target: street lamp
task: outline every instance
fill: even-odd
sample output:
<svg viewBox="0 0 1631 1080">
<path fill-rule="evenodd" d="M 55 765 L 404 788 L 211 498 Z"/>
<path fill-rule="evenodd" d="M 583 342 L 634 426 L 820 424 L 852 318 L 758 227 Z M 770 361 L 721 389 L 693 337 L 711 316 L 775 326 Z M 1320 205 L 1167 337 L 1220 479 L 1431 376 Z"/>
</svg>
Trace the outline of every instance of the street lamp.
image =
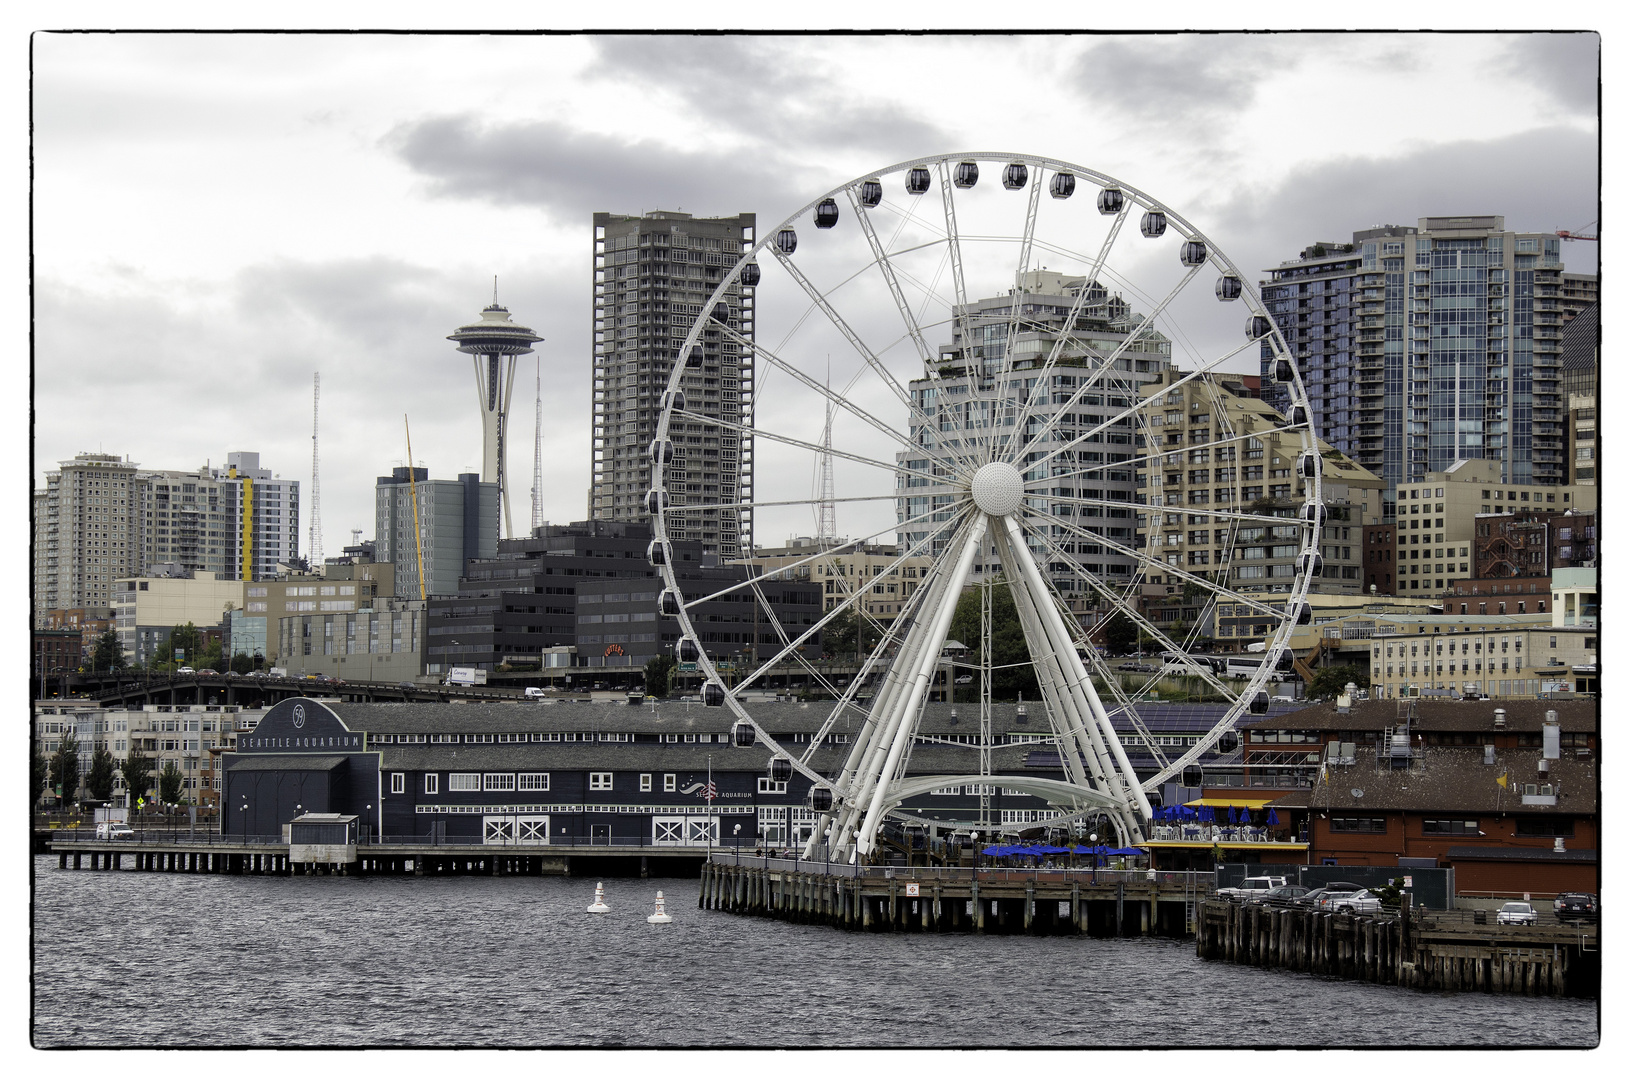
<svg viewBox="0 0 1631 1080">
<path fill-rule="evenodd" d="M 242 834 L 242 842 L 247 846 L 247 812 L 249 805 L 246 798 L 244 798 L 240 807 Z"/>
</svg>

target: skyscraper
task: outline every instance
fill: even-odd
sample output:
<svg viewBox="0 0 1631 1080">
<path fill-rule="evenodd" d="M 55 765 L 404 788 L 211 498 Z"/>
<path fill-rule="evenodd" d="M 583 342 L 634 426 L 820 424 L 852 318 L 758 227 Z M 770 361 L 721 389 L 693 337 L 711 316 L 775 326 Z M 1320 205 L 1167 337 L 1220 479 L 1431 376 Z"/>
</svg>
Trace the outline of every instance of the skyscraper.
<svg viewBox="0 0 1631 1080">
<path fill-rule="evenodd" d="M 594 214 L 594 277 L 592 477 L 588 500 L 590 518 L 606 520 L 646 520 L 645 496 L 652 479 L 647 447 L 654 436 L 663 394 L 679 349 L 714 288 L 754 241 L 755 214 L 703 219 L 671 210 L 638 215 Z M 734 559 L 752 548 L 752 518 L 750 510 L 683 510 L 686 503 L 748 503 L 752 494 L 752 436 L 738 427 L 751 422 L 754 362 L 752 350 L 714 328 L 706 331 L 697 355 L 686 358 L 687 419 L 670 428 L 676 458 L 668 473 L 674 539 L 701 541 L 705 551 Z M 751 344 L 754 338 L 754 288 L 737 286 L 727 296 L 728 326 Z"/>
<path fill-rule="evenodd" d="M 1396 489 L 1467 458 L 1498 461 L 1504 483 L 1557 484 L 1565 482 L 1560 344 L 1562 268 L 1559 239 L 1554 234 L 1509 232 L 1502 216 L 1422 217 L 1416 227 L 1382 226 L 1354 232 L 1352 244 L 1316 243 L 1295 259 L 1269 271 L 1261 295 L 1298 362 L 1320 435 L 1385 480 L 1389 489 L 1385 511 L 1391 518 Z M 1282 387 L 1273 387 L 1264 396 L 1283 411 L 1287 403 Z"/>
<path fill-rule="evenodd" d="M 83 452 L 48 474 L 45 491 L 36 494 L 35 610 L 111 607 L 111 582 L 138 572 L 142 566 L 138 527 L 140 496 L 136 465 L 115 455 Z"/>
<path fill-rule="evenodd" d="M 467 560 L 494 556 L 499 536 L 498 486 L 473 473 L 460 474 L 457 480 L 429 480 L 427 468 L 395 467 L 391 476 L 376 479 L 375 560 L 394 564 L 395 596 L 420 600 L 420 558 L 423 554 L 423 586 L 425 596 L 456 594 Z"/>
<path fill-rule="evenodd" d="M 278 563 L 287 563 L 298 555 L 300 519 L 300 481 L 275 479 L 270 470 L 261 468 L 258 452 L 234 452 L 227 454 L 227 467 L 214 470 L 214 477 L 221 482 L 224 533 L 223 576 L 245 581 L 267 579 L 276 574 Z"/>
<path fill-rule="evenodd" d="M 508 310 L 495 303 L 482 310 L 480 321 L 460 327 L 447 339 L 457 343 L 458 351 L 473 354 L 478 400 L 483 426 L 483 463 L 480 481 L 497 485 L 503 509 L 505 535 L 512 535 L 507 468 L 507 427 L 516 356 L 533 352 L 531 344 L 544 340 L 528 328 L 512 322 Z"/>
</svg>

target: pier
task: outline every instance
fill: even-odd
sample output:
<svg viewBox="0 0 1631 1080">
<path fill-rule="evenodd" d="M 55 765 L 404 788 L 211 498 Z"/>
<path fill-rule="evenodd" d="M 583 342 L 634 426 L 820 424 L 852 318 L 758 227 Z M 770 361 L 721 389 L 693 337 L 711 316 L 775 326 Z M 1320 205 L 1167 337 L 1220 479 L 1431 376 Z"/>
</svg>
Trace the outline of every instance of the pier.
<svg viewBox="0 0 1631 1080">
<path fill-rule="evenodd" d="M 706 847 L 623 844 L 488 844 L 410 839 L 349 845 L 319 858 L 301 858 L 297 846 L 279 838 L 197 836 L 193 839 L 119 840 L 64 839 L 58 836 L 49 843 L 60 869 L 288 876 L 306 874 L 346 876 L 396 875 L 573 876 L 580 873 L 607 876 L 692 876 L 709 854 Z"/>
<path fill-rule="evenodd" d="M 1202 904 L 1196 934 L 1196 952 L 1204 959 L 1428 990 L 1474 991 L 1535 996 L 1596 996 L 1600 979 L 1597 926 L 1557 925 L 1516 926 L 1496 925 L 1492 912 L 1411 910 L 1379 916 L 1347 915 L 1296 908 L 1272 908 L 1213 899 Z"/>
<path fill-rule="evenodd" d="M 717 852 L 702 866 L 698 908 L 862 931 L 1118 936 L 1151 935 L 1185 936 L 1192 931 L 1195 914 L 1213 876 L 1209 873 L 1161 872 L 1152 880 L 1146 871 L 858 866 Z"/>
</svg>

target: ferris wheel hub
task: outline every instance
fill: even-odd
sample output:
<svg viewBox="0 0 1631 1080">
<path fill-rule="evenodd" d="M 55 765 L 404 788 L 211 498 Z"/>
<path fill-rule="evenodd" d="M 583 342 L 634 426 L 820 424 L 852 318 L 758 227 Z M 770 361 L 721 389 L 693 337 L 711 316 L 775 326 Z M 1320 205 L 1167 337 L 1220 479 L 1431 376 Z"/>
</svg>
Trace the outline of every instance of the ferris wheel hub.
<svg viewBox="0 0 1631 1080">
<path fill-rule="evenodd" d="M 1021 504 L 1024 494 L 1024 484 L 1021 475 L 1015 466 L 1007 462 L 991 462 L 980 468 L 974 475 L 970 488 L 971 497 L 979 510 L 991 516 L 1003 516 L 1013 513 Z"/>
</svg>

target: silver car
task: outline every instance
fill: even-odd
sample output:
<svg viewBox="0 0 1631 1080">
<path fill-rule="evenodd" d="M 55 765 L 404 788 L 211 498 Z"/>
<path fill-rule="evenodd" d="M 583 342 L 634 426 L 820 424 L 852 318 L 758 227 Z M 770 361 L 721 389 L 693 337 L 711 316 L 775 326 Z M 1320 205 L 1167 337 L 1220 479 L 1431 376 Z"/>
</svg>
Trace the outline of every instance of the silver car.
<svg viewBox="0 0 1631 1080">
<path fill-rule="evenodd" d="M 1318 902 L 1319 909 L 1344 914 L 1377 914 L 1383 910 L 1380 899 L 1368 889 L 1360 889 L 1350 892 L 1331 892 L 1321 896 Z"/>
<path fill-rule="evenodd" d="M 1537 913 L 1529 902 L 1509 902 L 1502 905 L 1497 914 L 1496 921 L 1498 925 L 1523 925 L 1534 926 L 1537 921 Z"/>
</svg>

